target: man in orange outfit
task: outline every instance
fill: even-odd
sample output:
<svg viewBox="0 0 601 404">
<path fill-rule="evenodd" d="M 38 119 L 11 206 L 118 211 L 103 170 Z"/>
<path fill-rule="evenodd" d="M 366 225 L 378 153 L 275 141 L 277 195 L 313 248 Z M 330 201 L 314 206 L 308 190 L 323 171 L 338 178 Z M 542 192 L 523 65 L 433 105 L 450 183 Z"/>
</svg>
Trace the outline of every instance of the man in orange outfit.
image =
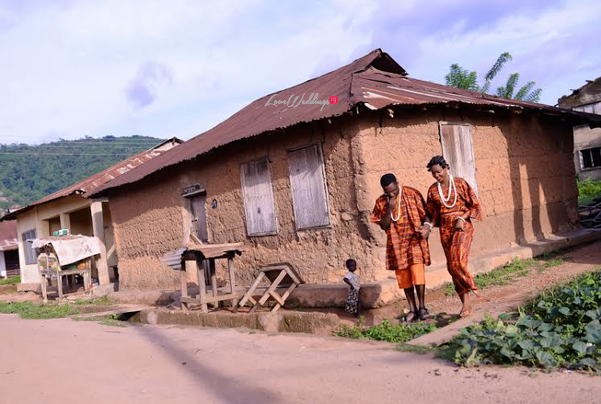
<svg viewBox="0 0 601 404">
<path fill-rule="evenodd" d="M 400 288 L 404 290 L 409 306 L 410 311 L 406 318 L 408 323 L 431 318 L 425 306 L 425 266 L 430 265 L 430 255 L 427 239 L 430 233 L 432 226 L 426 212 L 426 204 L 420 192 L 413 188 L 400 185 L 393 174 L 385 174 L 379 181 L 385 193 L 377 199 L 370 221 L 377 224 L 387 233 L 387 253 L 386 262 L 387 270 L 395 271 L 396 277 Z M 416 303 L 415 295 L 416 293 L 419 307 Z"/>
</svg>

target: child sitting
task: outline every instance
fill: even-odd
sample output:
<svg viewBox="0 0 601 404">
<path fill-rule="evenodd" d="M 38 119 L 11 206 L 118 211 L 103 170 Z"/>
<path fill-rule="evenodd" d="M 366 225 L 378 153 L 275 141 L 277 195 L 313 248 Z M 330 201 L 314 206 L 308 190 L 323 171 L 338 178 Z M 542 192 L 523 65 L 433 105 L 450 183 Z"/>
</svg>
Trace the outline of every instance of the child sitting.
<svg viewBox="0 0 601 404">
<path fill-rule="evenodd" d="M 356 268 L 356 261 L 353 259 L 348 259 L 346 262 L 346 268 L 349 270 L 343 279 L 343 281 L 349 285 L 349 289 L 345 311 L 352 314 L 356 317 L 358 317 L 360 313 L 360 302 L 359 295 L 360 285 L 360 281 L 359 277 L 355 274 Z"/>
</svg>

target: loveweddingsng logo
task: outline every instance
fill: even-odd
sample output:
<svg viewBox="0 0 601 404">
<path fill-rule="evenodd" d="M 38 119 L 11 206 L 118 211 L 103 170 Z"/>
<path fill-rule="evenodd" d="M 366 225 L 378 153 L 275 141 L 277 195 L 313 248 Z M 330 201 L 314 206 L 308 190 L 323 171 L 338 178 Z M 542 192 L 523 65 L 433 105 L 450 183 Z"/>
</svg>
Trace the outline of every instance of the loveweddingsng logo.
<svg viewBox="0 0 601 404">
<path fill-rule="evenodd" d="M 264 106 L 274 105 L 273 106 L 281 105 L 285 105 L 289 108 L 296 108 L 300 105 L 321 105 L 320 112 L 326 105 L 337 104 L 338 102 L 338 96 L 332 96 L 327 99 L 321 100 L 318 99 L 319 95 L 318 93 L 312 93 L 306 101 L 305 98 L 305 93 L 300 97 L 293 94 L 290 96 L 288 100 L 272 100 L 278 95 L 276 94 L 272 95 Z"/>
</svg>

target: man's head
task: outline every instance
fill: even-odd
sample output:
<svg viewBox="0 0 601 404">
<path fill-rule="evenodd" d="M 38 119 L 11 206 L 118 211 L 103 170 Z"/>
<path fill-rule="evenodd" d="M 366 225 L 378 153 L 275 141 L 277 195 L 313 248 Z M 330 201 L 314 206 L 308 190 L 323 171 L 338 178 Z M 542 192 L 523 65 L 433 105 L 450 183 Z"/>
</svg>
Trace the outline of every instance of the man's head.
<svg viewBox="0 0 601 404">
<path fill-rule="evenodd" d="M 346 265 L 347 269 L 351 272 L 355 272 L 356 268 L 356 261 L 353 259 L 347 259 L 346 261 Z"/>
<path fill-rule="evenodd" d="M 399 193 L 399 188 L 397 180 L 394 174 L 390 173 L 381 176 L 380 183 L 385 193 L 388 197 L 392 199 L 396 198 Z"/>
</svg>

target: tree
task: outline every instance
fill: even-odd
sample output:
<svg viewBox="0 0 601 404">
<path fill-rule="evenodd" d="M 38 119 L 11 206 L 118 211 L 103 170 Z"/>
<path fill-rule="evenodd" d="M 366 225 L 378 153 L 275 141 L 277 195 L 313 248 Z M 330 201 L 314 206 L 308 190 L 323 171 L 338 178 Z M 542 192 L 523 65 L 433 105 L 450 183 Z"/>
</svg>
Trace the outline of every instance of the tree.
<svg viewBox="0 0 601 404">
<path fill-rule="evenodd" d="M 485 76 L 485 80 L 482 86 L 478 85 L 477 72 L 462 68 L 459 64 L 454 64 L 450 66 L 450 71 L 445 77 L 446 84 L 453 87 L 485 93 L 489 93 L 491 83 L 507 62 L 512 60 L 511 54 L 507 52 L 503 52 Z M 543 89 L 538 88 L 534 88 L 536 84 L 534 81 L 530 81 L 515 92 L 519 81 L 519 73 L 512 73 L 509 77 L 505 85 L 497 88 L 496 95 L 503 98 L 521 100 L 529 102 L 538 102 Z"/>
</svg>

